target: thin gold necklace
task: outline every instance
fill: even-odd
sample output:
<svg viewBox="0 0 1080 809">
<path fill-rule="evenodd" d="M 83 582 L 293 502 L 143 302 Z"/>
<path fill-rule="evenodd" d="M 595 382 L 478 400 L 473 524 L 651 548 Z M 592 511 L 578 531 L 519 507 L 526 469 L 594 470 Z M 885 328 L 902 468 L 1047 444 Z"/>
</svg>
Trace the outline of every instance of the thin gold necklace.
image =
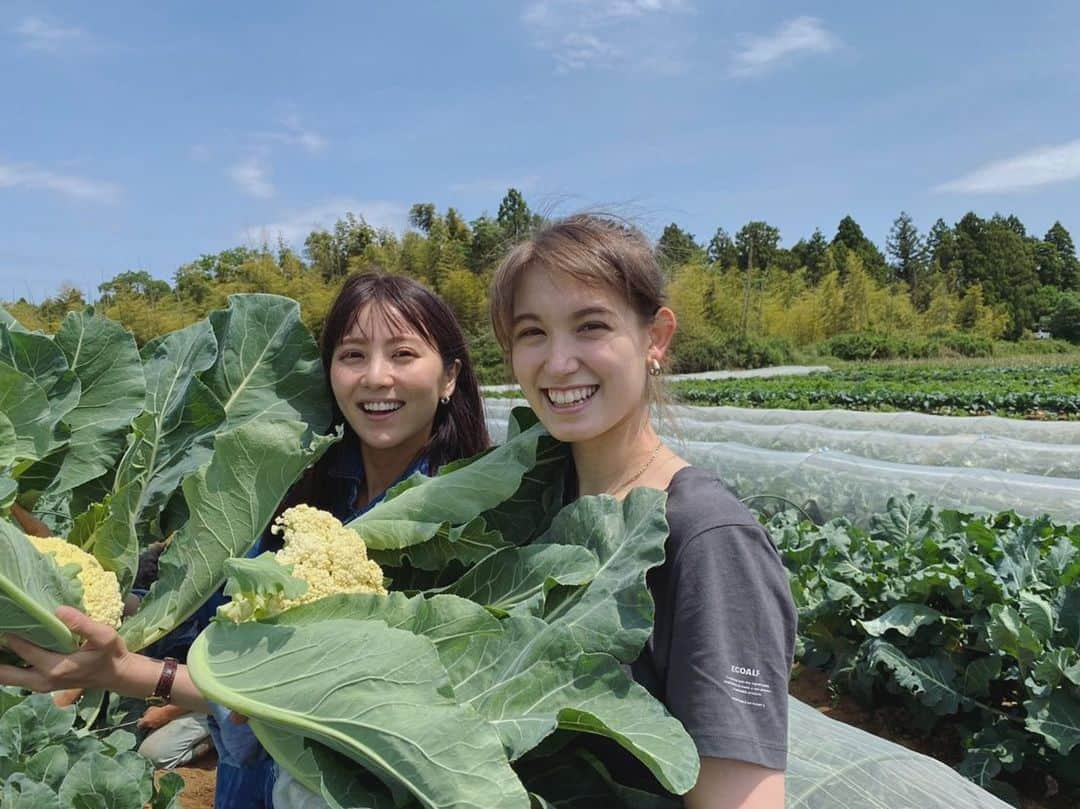
<svg viewBox="0 0 1080 809">
<path fill-rule="evenodd" d="M 613 488 L 608 488 L 605 493 L 614 495 L 613 494 L 627 488 L 642 476 L 651 466 L 657 457 L 660 450 L 663 445 L 662 439 L 660 439 L 643 466 L 639 469 L 631 476 Z"/>
</svg>

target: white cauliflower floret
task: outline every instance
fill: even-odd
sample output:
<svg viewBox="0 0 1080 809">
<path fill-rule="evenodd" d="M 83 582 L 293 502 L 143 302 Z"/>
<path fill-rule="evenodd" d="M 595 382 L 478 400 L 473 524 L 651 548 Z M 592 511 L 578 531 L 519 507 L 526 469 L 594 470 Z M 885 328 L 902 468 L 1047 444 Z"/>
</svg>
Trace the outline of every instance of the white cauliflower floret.
<svg viewBox="0 0 1080 809">
<path fill-rule="evenodd" d="M 308 583 L 308 590 L 297 599 L 284 601 L 283 609 L 310 602 L 338 593 L 365 593 L 386 594 L 382 571 L 378 564 L 367 557 L 366 545 L 358 533 L 343 526 L 341 522 L 327 512 L 304 504 L 288 509 L 276 519 L 270 531 L 283 537 L 284 546 L 276 555 L 280 564 L 292 566 L 292 575 Z"/>
<path fill-rule="evenodd" d="M 123 612 L 123 603 L 117 578 L 114 572 L 104 570 L 97 559 L 77 546 L 61 538 L 53 537 L 46 538 L 29 536 L 30 541 L 40 552 L 52 555 L 60 567 L 70 564 L 78 565 L 80 569 L 77 576 L 83 588 L 83 604 L 86 614 L 98 621 L 119 628 Z"/>
</svg>

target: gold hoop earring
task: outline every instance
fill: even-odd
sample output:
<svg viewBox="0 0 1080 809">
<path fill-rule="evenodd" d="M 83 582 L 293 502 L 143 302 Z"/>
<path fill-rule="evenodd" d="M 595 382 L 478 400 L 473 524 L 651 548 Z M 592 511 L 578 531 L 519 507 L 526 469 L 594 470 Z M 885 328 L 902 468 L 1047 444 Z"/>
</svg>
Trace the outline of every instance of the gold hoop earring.
<svg viewBox="0 0 1080 809">
<path fill-rule="evenodd" d="M 659 361 L 655 358 L 650 358 L 648 369 L 649 376 L 657 377 L 661 375 L 662 371 Z"/>
</svg>

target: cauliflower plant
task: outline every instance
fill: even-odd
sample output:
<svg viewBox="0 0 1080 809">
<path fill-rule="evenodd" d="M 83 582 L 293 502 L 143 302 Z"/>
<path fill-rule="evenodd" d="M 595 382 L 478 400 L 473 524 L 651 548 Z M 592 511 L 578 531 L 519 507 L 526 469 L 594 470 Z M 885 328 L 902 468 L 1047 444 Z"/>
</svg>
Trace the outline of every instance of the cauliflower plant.
<svg viewBox="0 0 1080 809">
<path fill-rule="evenodd" d="M 60 567 L 70 564 L 78 565 L 79 569 L 77 576 L 83 588 L 83 605 L 86 613 L 96 620 L 114 627 L 119 627 L 123 612 L 123 602 L 117 578 L 114 572 L 104 570 L 98 560 L 77 546 L 61 538 L 29 536 L 30 541 L 40 552 L 52 555 Z"/>
<path fill-rule="evenodd" d="M 283 537 L 283 548 L 275 554 L 265 553 L 254 559 L 233 559 L 226 563 L 231 577 L 224 592 L 233 599 L 218 610 L 222 618 L 236 622 L 266 618 L 292 607 L 313 602 L 333 594 L 360 593 L 387 594 L 379 564 L 367 558 L 366 545 L 358 533 L 345 527 L 329 513 L 305 504 L 287 510 L 276 519 L 270 531 Z"/>
<path fill-rule="evenodd" d="M 308 584 L 308 590 L 300 597 L 286 601 L 286 608 L 320 599 L 329 595 L 340 593 L 367 593 L 386 594 L 382 571 L 378 564 L 367 557 L 366 545 L 358 533 L 346 527 L 329 513 L 306 505 L 300 505 L 287 510 L 276 519 L 270 531 L 283 537 L 284 546 L 277 554 L 278 563 L 292 566 L 292 575 Z"/>
</svg>

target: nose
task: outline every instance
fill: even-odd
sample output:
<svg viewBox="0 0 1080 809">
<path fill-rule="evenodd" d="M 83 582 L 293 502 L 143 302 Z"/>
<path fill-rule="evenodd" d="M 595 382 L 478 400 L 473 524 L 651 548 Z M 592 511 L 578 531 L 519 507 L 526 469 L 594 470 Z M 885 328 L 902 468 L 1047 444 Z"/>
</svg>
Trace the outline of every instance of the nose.
<svg viewBox="0 0 1080 809">
<path fill-rule="evenodd" d="M 545 363 L 549 372 L 554 375 L 559 376 L 569 375 L 577 371 L 580 365 L 573 341 L 560 336 L 551 340 L 549 353 Z"/>
<path fill-rule="evenodd" d="M 393 382 L 392 369 L 391 363 L 384 358 L 375 355 L 370 358 L 365 369 L 361 380 L 364 385 L 369 388 L 381 388 L 391 386 Z"/>
</svg>

